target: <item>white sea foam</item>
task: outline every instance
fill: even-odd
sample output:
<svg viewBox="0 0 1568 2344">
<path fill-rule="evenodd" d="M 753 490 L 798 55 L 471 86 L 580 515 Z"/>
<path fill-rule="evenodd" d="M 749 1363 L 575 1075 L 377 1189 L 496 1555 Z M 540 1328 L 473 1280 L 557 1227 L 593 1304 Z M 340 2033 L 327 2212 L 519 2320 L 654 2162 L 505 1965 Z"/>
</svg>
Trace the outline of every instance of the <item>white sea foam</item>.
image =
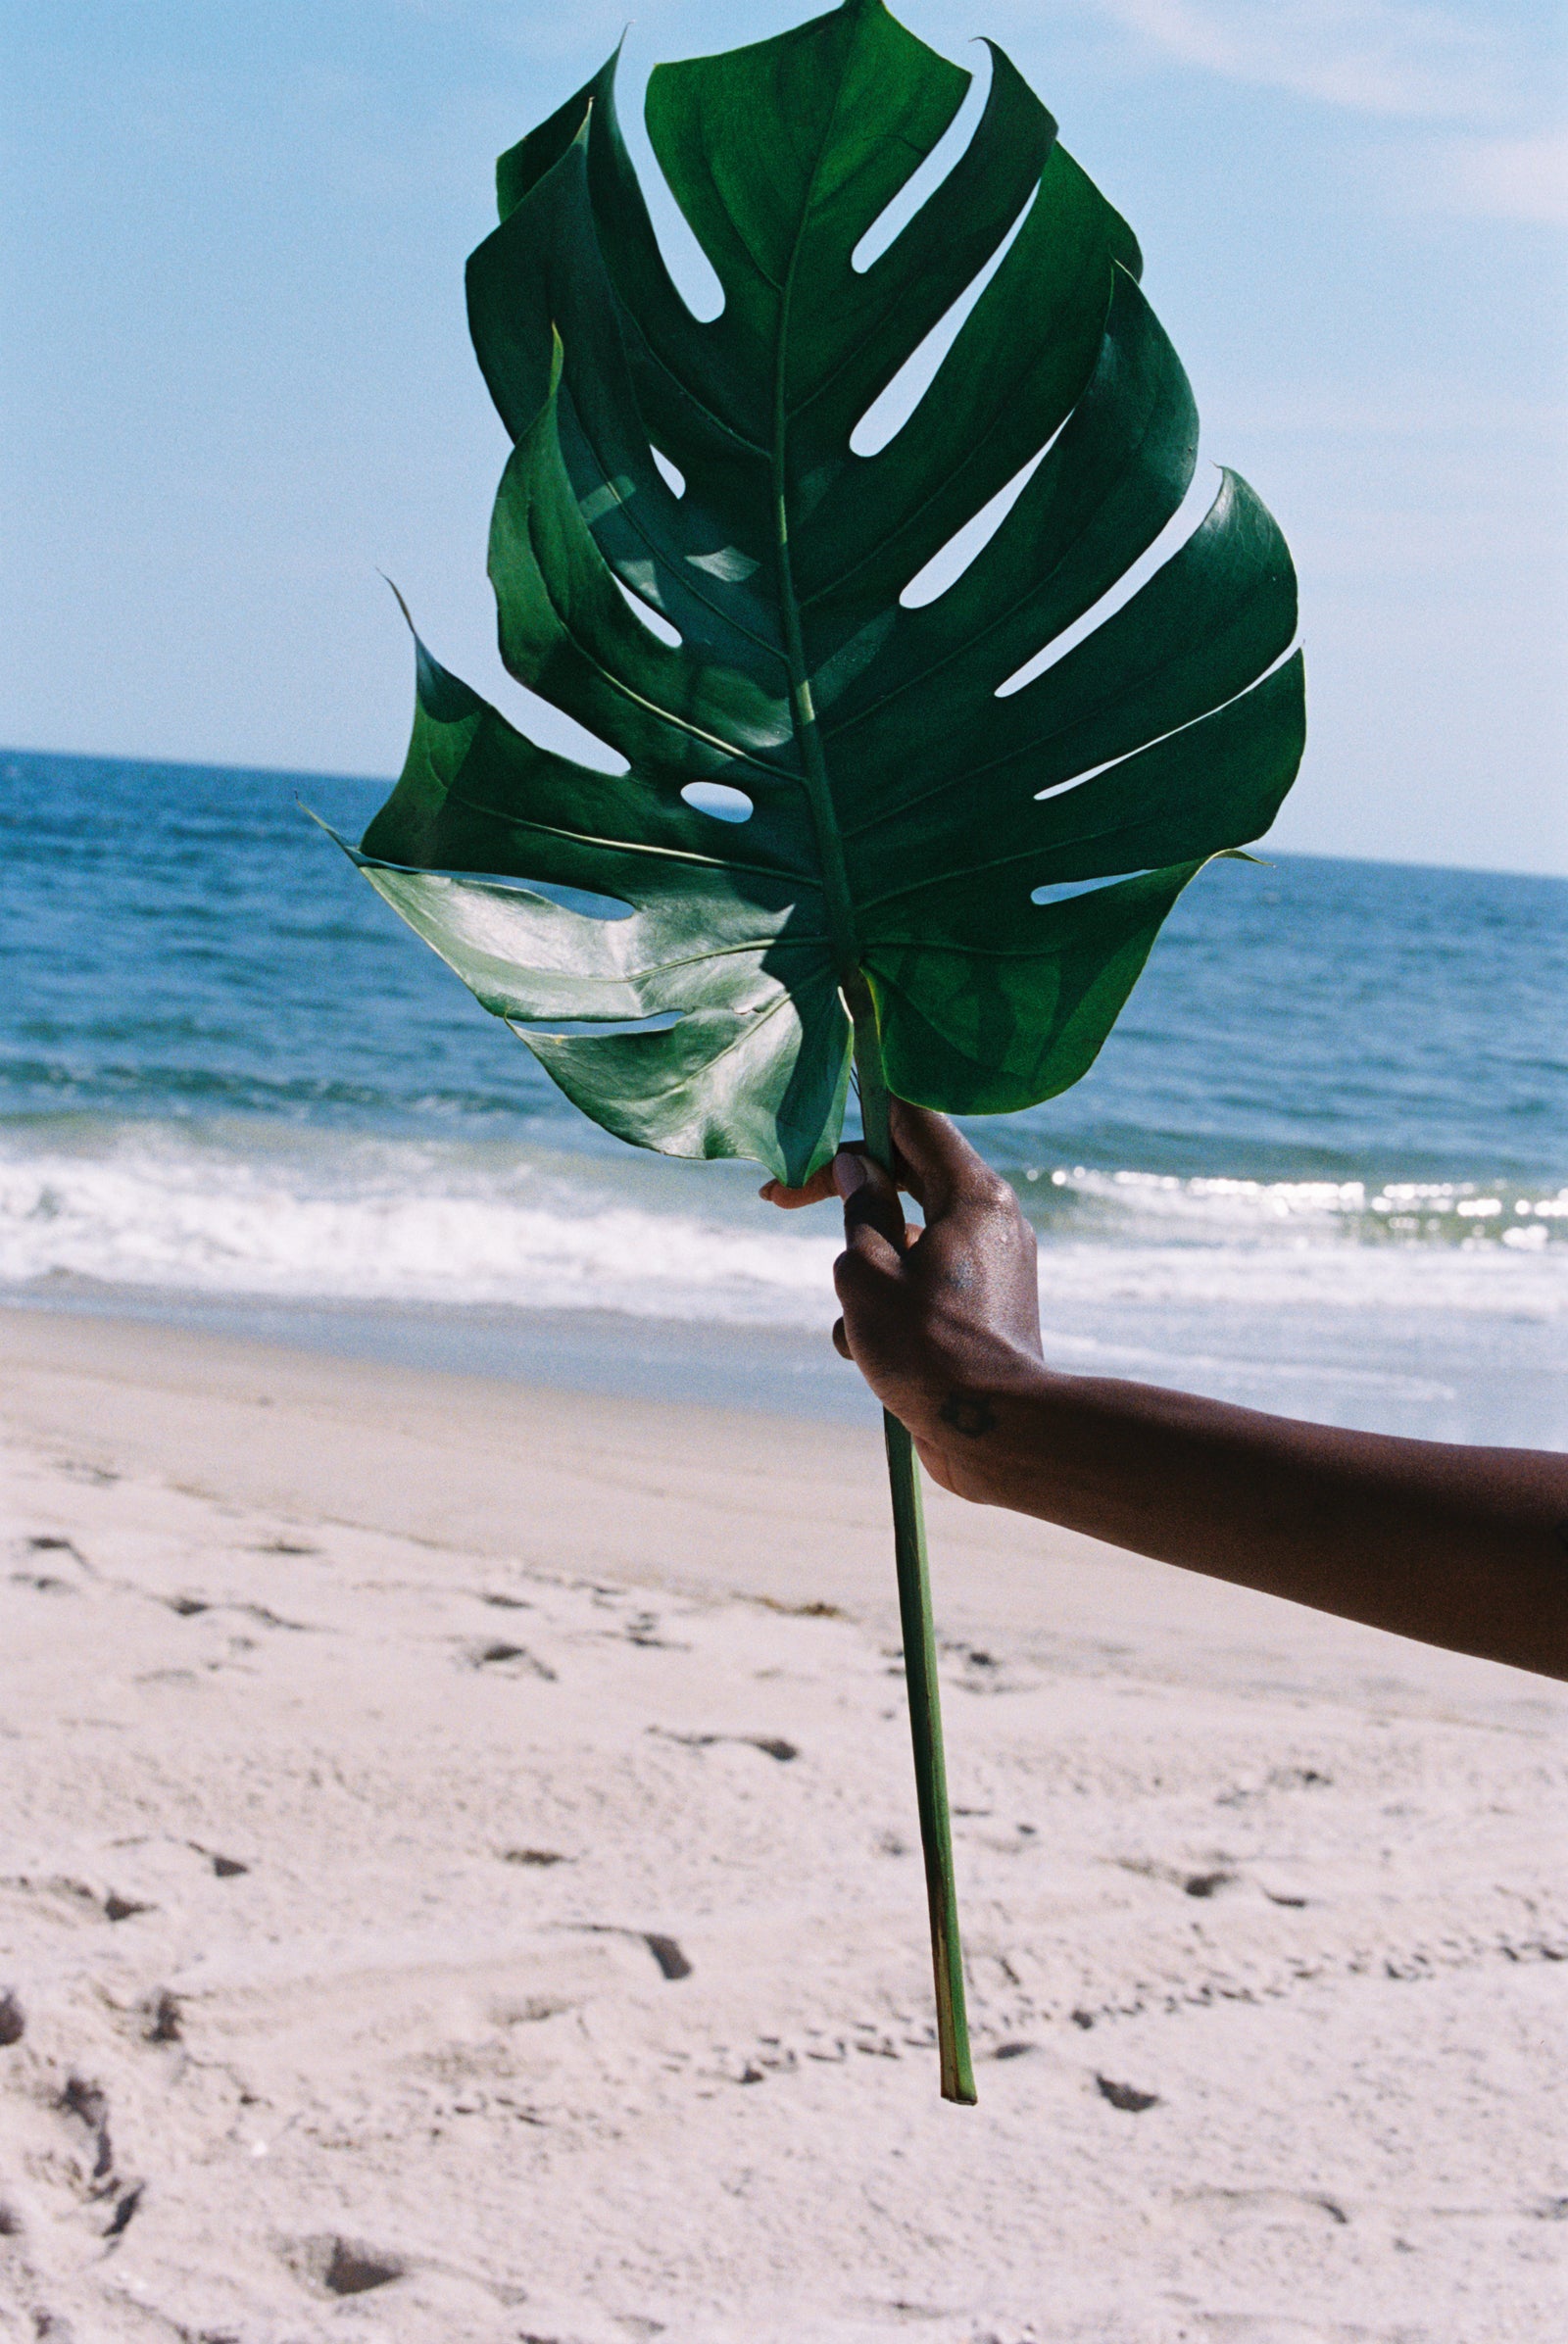
<svg viewBox="0 0 1568 2344">
<path fill-rule="evenodd" d="M 741 1198 L 734 1185 L 691 1171 L 662 1189 L 647 1158 L 585 1165 L 503 1146 L 381 1141 L 318 1131 L 263 1133 L 126 1124 L 82 1134 L 77 1148 L 19 1134 L 0 1148 L 0 1283 L 28 1288 L 59 1279 L 218 1296 L 601 1309 L 684 1320 L 819 1327 L 834 1315 L 830 1266 L 839 1244 L 830 1215 L 789 1223 Z M 1386 1212 L 1355 1184 L 1164 1179 L 1080 1170 L 1060 1174 L 1045 1222 L 1041 1286 L 1048 1312 L 1096 1304 L 1488 1312 L 1536 1322 L 1568 1315 L 1568 1199 L 1427 1186 Z M 712 1211 L 690 1209 L 706 1185 Z"/>
<path fill-rule="evenodd" d="M 830 1237 L 744 1231 L 686 1214 L 649 1209 L 580 1194 L 515 1163 L 486 1181 L 464 1151 L 448 1162 L 437 1148 L 346 1147 L 332 1163 L 313 1162 L 273 1150 L 261 1158 L 130 1137 L 101 1154 L 0 1154 L 0 1280 L 17 1285 L 63 1277 L 199 1294 L 386 1302 L 475 1302 L 546 1309 L 597 1308 L 664 1316 L 815 1324 L 835 1248 Z"/>
<path fill-rule="evenodd" d="M 1265 1181 L 1230 1176 L 1180 1177 L 1128 1170 L 1105 1171 L 1077 1166 L 1026 1171 L 1022 1185 L 1053 1203 L 1155 1231 L 1196 1238 L 1222 1234 L 1231 1239 L 1285 1237 L 1349 1238 L 1406 1245 L 1458 1245 L 1473 1251 L 1500 1243 L 1512 1250 L 1540 1251 L 1568 1218 L 1568 1189 L 1549 1194 L 1469 1182 L 1392 1182 L 1374 1190 L 1360 1180 Z"/>
<path fill-rule="evenodd" d="M 1382 1313 L 1414 1309 L 1486 1312 L 1538 1322 L 1568 1317 L 1568 1245 L 1550 1246 L 1545 1254 L 1509 1248 L 1422 1245 L 1376 1247 L 1348 1242 L 1325 1245 L 1298 1235 L 1293 1243 L 1168 1245 L 1066 1243 L 1041 1248 L 1041 1293 L 1045 1302 L 1135 1302 L 1152 1305 L 1233 1304 L 1256 1310 L 1306 1305 Z"/>
</svg>

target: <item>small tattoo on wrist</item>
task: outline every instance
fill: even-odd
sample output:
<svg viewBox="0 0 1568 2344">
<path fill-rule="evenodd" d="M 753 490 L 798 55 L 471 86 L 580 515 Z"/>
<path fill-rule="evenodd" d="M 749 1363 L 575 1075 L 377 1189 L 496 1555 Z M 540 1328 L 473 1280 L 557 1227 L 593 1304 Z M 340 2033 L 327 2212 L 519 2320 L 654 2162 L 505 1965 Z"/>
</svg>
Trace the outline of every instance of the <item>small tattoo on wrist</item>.
<svg viewBox="0 0 1568 2344">
<path fill-rule="evenodd" d="M 939 1412 L 940 1420 L 967 1439 L 977 1439 L 996 1427 L 996 1416 L 988 1400 L 977 1394 L 956 1390 L 948 1397 Z"/>
</svg>

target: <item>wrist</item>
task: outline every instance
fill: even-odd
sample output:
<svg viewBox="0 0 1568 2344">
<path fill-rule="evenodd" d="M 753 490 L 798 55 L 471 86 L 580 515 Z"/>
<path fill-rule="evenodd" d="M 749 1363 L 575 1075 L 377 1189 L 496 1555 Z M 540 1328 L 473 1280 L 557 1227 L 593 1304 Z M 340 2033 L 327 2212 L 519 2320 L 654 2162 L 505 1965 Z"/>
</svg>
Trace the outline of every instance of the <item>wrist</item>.
<svg viewBox="0 0 1568 2344">
<path fill-rule="evenodd" d="M 983 1359 L 960 1359 L 945 1364 L 944 1372 L 923 1380 L 916 1405 L 906 1419 L 921 1448 L 941 1456 L 947 1466 L 942 1478 L 963 1494 L 981 1502 L 1003 1502 L 1019 1466 L 1036 1453 L 1041 1409 L 1067 1380 L 1049 1370 L 1037 1354 L 1000 1344 Z"/>
</svg>

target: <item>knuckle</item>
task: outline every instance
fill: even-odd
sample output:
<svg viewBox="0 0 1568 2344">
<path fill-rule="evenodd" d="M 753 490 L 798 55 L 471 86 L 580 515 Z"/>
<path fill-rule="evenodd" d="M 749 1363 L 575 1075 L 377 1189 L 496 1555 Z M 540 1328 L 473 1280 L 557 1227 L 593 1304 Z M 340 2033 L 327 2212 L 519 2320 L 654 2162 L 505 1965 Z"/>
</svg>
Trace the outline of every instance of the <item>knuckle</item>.
<svg viewBox="0 0 1568 2344">
<path fill-rule="evenodd" d="M 863 1292 L 871 1274 L 870 1266 L 857 1248 L 851 1245 L 836 1258 L 833 1267 L 833 1281 L 841 1299 L 850 1300 L 858 1292 Z"/>
<path fill-rule="evenodd" d="M 886 1294 L 890 1284 L 889 1264 L 884 1257 L 887 1243 L 874 1232 L 855 1233 L 833 1266 L 834 1286 L 844 1303 L 864 1305 Z"/>
<path fill-rule="evenodd" d="M 981 1209 L 991 1213 L 1014 1212 L 1018 1209 L 1014 1192 L 1003 1176 L 988 1166 L 975 1174 L 971 1192 L 974 1203 Z"/>
</svg>

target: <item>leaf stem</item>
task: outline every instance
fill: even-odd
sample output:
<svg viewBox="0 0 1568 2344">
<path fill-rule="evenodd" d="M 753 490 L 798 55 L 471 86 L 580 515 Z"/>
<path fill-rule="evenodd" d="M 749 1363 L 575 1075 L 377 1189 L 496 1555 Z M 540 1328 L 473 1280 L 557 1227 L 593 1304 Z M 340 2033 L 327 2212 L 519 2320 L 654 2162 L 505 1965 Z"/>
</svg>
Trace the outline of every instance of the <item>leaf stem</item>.
<svg viewBox="0 0 1568 2344">
<path fill-rule="evenodd" d="M 895 1532 L 895 1554 L 918 1809 L 926 1880 L 934 1976 L 942 2096 L 951 2102 L 972 2106 L 976 2100 L 968 2034 L 925 1530 L 918 1465 L 909 1432 L 898 1418 L 884 1410 L 883 1424 Z M 855 1050 L 864 1135 L 869 1154 L 890 1173 L 893 1169 L 889 1101 L 873 1004 L 863 976 L 846 991 L 855 1028 Z"/>
<path fill-rule="evenodd" d="M 917 1465 L 909 1434 L 900 1421 L 884 1411 L 884 1430 L 894 1523 L 896 1564 L 933 1954 L 942 2097 L 971 2105 L 976 2099 L 968 2040 L 925 1537 Z M 771 475 L 780 614 L 802 781 L 815 830 L 836 974 L 852 1020 L 864 1133 L 870 1152 L 889 1172 L 893 1166 L 887 1089 L 874 1003 L 860 961 L 860 948 L 839 824 L 812 691 L 790 549 L 786 363 L 801 238 L 798 232 L 780 296 L 775 361 Z"/>
</svg>

